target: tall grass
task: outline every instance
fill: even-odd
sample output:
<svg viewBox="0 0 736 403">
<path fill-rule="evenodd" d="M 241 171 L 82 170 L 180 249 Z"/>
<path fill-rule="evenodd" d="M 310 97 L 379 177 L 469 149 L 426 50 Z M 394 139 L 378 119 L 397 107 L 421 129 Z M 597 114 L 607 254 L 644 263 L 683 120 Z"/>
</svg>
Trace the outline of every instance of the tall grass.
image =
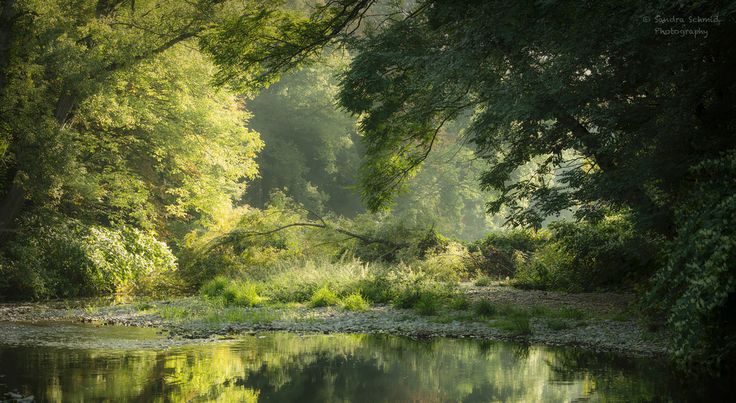
<svg viewBox="0 0 736 403">
<path fill-rule="evenodd" d="M 217 277 L 201 286 L 200 293 L 207 298 L 222 300 L 226 305 L 253 306 L 262 304 L 307 303 L 314 307 L 339 305 L 352 310 L 366 310 L 371 303 L 390 303 L 400 308 L 414 309 L 425 315 L 433 315 L 443 306 L 450 305 L 457 296 L 455 282 L 443 282 L 438 278 L 447 279 L 446 275 L 423 271 L 421 267 L 416 268 L 401 264 L 396 265 L 368 264 L 355 259 L 345 259 L 337 261 L 323 260 L 286 261 L 270 266 L 268 270 L 260 269 L 251 270 L 233 279 Z"/>
</svg>

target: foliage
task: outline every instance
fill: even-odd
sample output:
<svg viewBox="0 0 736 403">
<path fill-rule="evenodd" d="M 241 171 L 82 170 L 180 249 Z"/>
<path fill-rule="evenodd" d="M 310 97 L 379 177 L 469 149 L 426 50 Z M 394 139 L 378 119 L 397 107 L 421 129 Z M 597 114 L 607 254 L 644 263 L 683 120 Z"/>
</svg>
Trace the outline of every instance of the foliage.
<svg viewBox="0 0 736 403">
<path fill-rule="evenodd" d="M 733 364 L 736 353 L 736 324 L 733 314 L 735 309 L 736 273 L 733 268 L 736 256 L 736 153 L 730 151 L 715 159 L 705 161 L 692 169 L 692 174 L 698 181 L 684 202 L 678 206 L 677 213 L 678 232 L 670 247 L 671 252 L 667 264 L 652 277 L 652 286 L 646 298 L 646 306 L 657 315 L 663 315 L 674 334 L 674 354 L 680 363 L 707 362 L 715 368 L 727 367 Z"/>
<path fill-rule="evenodd" d="M 502 231 L 494 231 L 489 233 L 482 239 L 472 243 L 467 247 L 471 254 L 467 260 L 472 271 L 486 275 L 501 276 L 512 276 L 516 274 L 517 268 L 516 264 L 519 259 L 528 256 L 546 242 L 550 234 L 545 231 L 535 231 L 527 229 L 510 229 Z"/>
<path fill-rule="evenodd" d="M 200 289 L 200 294 L 208 298 L 214 298 L 222 295 L 229 283 L 229 281 L 226 277 L 218 276 L 202 285 Z"/>
<path fill-rule="evenodd" d="M 342 299 L 341 305 L 344 309 L 352 311 L 367 311 L 370 307 L 370 303 L 364 299 L 360 292 L 356 292 L 349 295 Z"/>
<path fill-rule="evenodd" d="M 326 286 L 324 286 L 314 292 L 310 299 L 310 306 L 315 307 L 320 307 L 333 306 L 339 304 L 339 299 L 335 293 Z"/>
<path fill-rule="evenodd" d="M 176 260 L 168 247 L 150 234 L 130 227 L 108 228 L 86 225 L 78 220 L 62 219 L 45 216 L 25 216 L 19 229 L 20 234 L 2 248 L 5 259 L 0 277 L 0 294 L 6 298 L 21 299 L 37 299 L 55 297 L 89 296 L 105 293 L 128 292 L 139 293 L 159 291 L 176 285 L 176 281 L 171 277 L 176 268 Z"/>
<path fill-rule="evenodd" d="M 287 69 L 301 65 L 345 27 L 345 17 L 336 12 L 345 8 L 334 4 L 321 6 L 309 17 L 285 9 L 281 2 L 131 0 L 89 0 L 75 1 L 54 0 L 48 1 L 5 1 L 0 16 L 0 236 L 3 244 L 24 244 L 24 239 L 15 240 L 20 216 L 41 213 L 62 221 L 72 216 L 100 233 L 89 237 L 106 237 L 124 226 L 159 235 L 180 252 L 184 235 L 194 229 L 219 227 L 241 197 L 247 182 L 257 174 L 255 155 L 263 146 L 257 134 L 245 127 L 249 115 L 243 108 L 243 98 L 275 79 Z M 43 286 L 38 273 L 63 278 L 63 273 L 50 274 L 61 267 L 39 258 L 35 262 L 49 267 L 27 267 L 25 262 L 14 262 L 17 256 L 2 256 L 3 271 L 12 271 L 14 278 L 27 277 L 26 283 Z M 77 285 L 98 292 L 112 291 L 111 280 L 95 280 L 106 284 Z M 104 242 L 94 258 L 101 264 L 113 253 Z M 53 295 L 58 291 L 41 289 L 30 294 Z M 213 84 L 230 84 L 230 90 Z"/>
<path fill-rule="evenodd" d="M 372 210 L 388 202 L 400 182 L 413 174 L 432 149 L 444 124 L 467 114 L 474 115 L 467 135 L 490 165 L 482 180 L 484 187 L 500 191 L 493 211 L 507 203 L 512 223 L 540 224 L 548 215 L 579 205 L 578 216 L 596 216 L 602 207 L 629 208 L 661 229 L 673 212 L 664 201 L 676 197 L 679 186 L 686 184 L 688 165 L 721 150 L 735 147 L 731 135 L 733 106 L 728 95 L 716 96 L 721 87 L 733 91 L 732 82 L 722 77 L 735 53 L 721 41 L 734 33 L 730 24 L 714 25 L 707 38 L 657 35 L 649 24 L 642 23 L 642 16 L 708 14 L 728 18 L 735 10 L 719 2 L 707 4 L 627 2 L 624 6 L 598 2 L 595 6 L 521 3 L 510 7 L 502 2 L 457 2 L 437 0 L 418 3 L 410 17 L 394 19 L 354 43 L 356 55 L 342 81 L 340 103 L 360 117 L 366 154 L 361 180 L 364 197 Z M 541 158 L 535 171 L 519 178 L 517 170 L 535 158 Z M 558 183 L 545 178 L 557 170 L 563 178 Z M 696 149 L 686 146 L 693 142 L 703 145 Z M 622 24 L 599 24 L 614 19 Z"/>
<path fill-rule="evenodd" d="M 346 57 L 338 52 L 324 55 L 319 63 L 289 74 L 247 103 L 254 116 L 249 122 L 249 126 L 260 133 L 266 145 L 257 158 L 261 174 L 252 184 L 244 199 L 256 208 L 268 205 L 270 193 L 282 189 L 292 198 L 299 201 L 311 210 L 324 213 L 328 211 L 347 216 L 352 216 L 363 210 L 356 192 L 352 191 L 360 156 L 358 136 L 353 118 L 335 106 L 334 101 L 337 90 L 335 74 L 345 63 Z"/>
<path fill-rule="evenodd" d="M 457 295 L 452 298 L 449 305 L 450 308 L 455 310 L 459 310 L 463 311 L 469 309 L 471 305 L 469 300 L 466 296 L 462 295 Z"/>
<path fill-rule="evenodd" d="M 427 316 L 434 315 L 439 311 L 442 305 L 442 300 L 437 298 L 437 296 L 432 293 L 422 293 L 419 298 L 415 305 L 415 309 L 419 314 Z"/>
<path fill-rule="evenodd" d="M 264 302 L 264 298 L 259 295 L 256 285 L 253 282 L 237 280 L 233 281 L 221 276 L 218 276 L 204 284 L 200 289 L 200 294 L 213 301 L 220 301 L 226 306 L 231 306 L 252 307 L 260 305 Z"/>
<path fill-rule="evenodd" d="M 550 225 L 551 238 L 527 259 L 520 263 L 515 281 L 521 285 L 541 288 L 574 291 L 587 291 L 626 286 L 630 288 L 635 284 L 639 284 L 659 267 L 661 259 L 661 243 L 655 238 L 648 238 L 637 232 L 626 215 L 611 215 L 596 223 L 584 223 L 558 222 Z"/>
<path fill-rule="evenodd" d="M 491 285 L 493 281 L 490 277 L 486 276 L 482 276 L 477 279 L 476 279 L 474 283 L 476 286 L 483 287 Z"/>
<path fill-rule="evenodd" d="M 507 317 L 509 318 L 500 319 L 494 322 L 493 326 L 498 328 L 509 332 L 513 335 L 520 336 L 524 335 L 528 335 L 532 333 L 531 326 L 530 317 L 522 314 L 523 315 L 514 315 Z"/>
<path fill-rule="evenodd" d="M 495 315 L 497 312 L 496 306 L 489 301 L 485 300 L 478 300 L 473 306 L 473 310 L 477 316 L 482 316 L 489 317 Z"/>
<path fill-rule="evenodd" d="M 511 224 L 538 227 L 548 216 L 571 210 L 586 223 L 557 225 L 550 241 L 531 257 L 513 256 L 522 265 L 520 276 L 527 284 L 575 290 L 602 288 L 626 282 L 640 282 L 654 271 L 665 255 L 669 264 L 654 277 L 653 295 L 666 295 L 661 305 L 653 296 L 647 302 L 666 314 L 674 331 L 678 358 L 704 356 L 714 364 L 726 362 L 734 343 L 722 335 L 732 331 L 722 313 L 733 308 L 733 285 L 727 263 L 733 242 L 730 197 L 723 189 L 732 189 L 733 171 L 723 169 L 721 153 L 736 149 L 734 79 L 731 72 L 736 54 L 726 39 L 734 36 L 734 24 L 709 24 L 706 35 L 668 35 L 661 32 L 683 29 L 676 22 L 648 23 L 655 16 L 718 16 L 719 21 L 730 21 L 736 11 L 729 2 L 671 2 L 577 3 L 426 0 L 409 6 L 411 11 L 377 26 L 352 43 L 356 54 L 342 81 L 340 103 L 359 117 L 366 156 L 361 175 L 362 195 L 370 209 L 381 209 L 429 156 L 445 124 L 468 114 L 473 116 L 466 136 L 489 166 L 481 179 L 482 187 L 496 191 L 490 211 L 507 210 Z M 630 224 L 614 224 L 604 216 L 625 210 Z M 709 168 L 719 177 L 704 175 Z M 657 251 L 665 240 L 665 251 Z"/>
<path fill-rule="evenodd" d="M 274 190 L 281 190 L 313 211 L 322 213 L 329 212 L 348 217 L 365 212 L 356 190 L 359 165 L 363 152 L 357 127 L 357 120 L 335 105 L 337 90 L 336 76 L 346 65 L 348 58 L 337 50 L 323 55 L 319 63 L 289 74 L 247 103 L 254 115 L 248 125 L 260 133 L 266 145 L 257 159 L 261 173 L 260 177 L 251 183 L 244 199 L 253 206 L 260 207 L 267 205 L 269 196 Z M 484 205 L 487 196 L 477 187 L 482 164 L 474 159 L 470 148 L 457 143 L 462 135 L 462 124 L 456 124 L 443 131 L 443 141 L 436 144 L 438 153 L 431 156 L 418 174 L 409 183 L 406 192 L 401 195 L 391 209 L 391 216 L 398 217 L 409 226 L 433 226 L 439 231 L 450 236 L 468 240 L 481 236 L 489 226 L 498 225 L 498 217 L 486 217 Z"/>
<path fill-rule="evenodd" d="M 217 301 L 232 292 L 232 296 L 223 300 L 227 304 L 237 304 L 237 297 L 249 289 L 263 304 L 305 303 L 315 307 L 340 305 L 349 310 L 359 310 L 368 309 L 370 303 L 390 303 L 397 307 L 416 310 L 425 314 L 434 314 L 441 308 L 466 309 L 468 302 L 456 293 L 454 282 L 446 282 L 434 275 L 406 265 L 365 264 L 355 260 L 343 260 L 335 262 L 323 259 L 315 261 L 283 261 L 262 271 L 254 270 L 241 272 L 234 278 L 219 276 L 203 284 L 200 288 L 200 294 L 211 300 Z M 250 306 L 254 304 L 242 303 L 239 305 Z M 248 298 L 240 297 L 245 302 Z"/>
</svg>

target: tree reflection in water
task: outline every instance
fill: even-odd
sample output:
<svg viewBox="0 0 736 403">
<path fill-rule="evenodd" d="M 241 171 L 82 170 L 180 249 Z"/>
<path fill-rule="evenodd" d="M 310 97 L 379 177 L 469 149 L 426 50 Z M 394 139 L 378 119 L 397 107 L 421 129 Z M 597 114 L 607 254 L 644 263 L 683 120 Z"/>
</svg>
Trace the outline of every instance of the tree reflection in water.
<svg viewBox="0 0 736 403">
<path fill-rule="evenodd" d="M 84 401 L 104 399 L 120 401 L 389 401 L 568 401 L 582 398 L 635 401 L 688 399 L 687 392 L 702 399 L 709 390 L 703 387 L 693 389 L 677 384 L 677 377 L 667 371 L 666 366 L 651 359 L 630 359 L 610 354 L 591 353 L 569 348 L 551 348 L 509 343 L 445 339 L 419 342 L 397 337 L 357 335 L 306 336 L 279 333 L 258 337 L 246 337 L 234 341 L 198 344 L 162 350 L 86 350 L 51 347 L 0 347 L 0 392 L 16 388 L 23 393 L 32 394 L 44 401 Z"/>
</svg>

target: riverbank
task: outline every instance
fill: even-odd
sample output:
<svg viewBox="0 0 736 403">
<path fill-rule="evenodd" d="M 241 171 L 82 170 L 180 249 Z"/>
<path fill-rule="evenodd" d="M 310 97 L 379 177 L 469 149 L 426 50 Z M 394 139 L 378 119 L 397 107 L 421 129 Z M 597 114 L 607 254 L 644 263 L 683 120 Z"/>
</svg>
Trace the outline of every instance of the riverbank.
<svg viewBox="0 0 736 403">
<path fill-rule="evenodd" d="M 173 340 L 226 338 L 234 335 L 273 331 L 283 331 L 301 334 L 312 333 L 349 333 L 392 334 L 418 339 L 437 337 L 468 338 L 491 340 L 510 340 L 533 344 L 574 346 L 588 350 L 612 352 L 636 356 L 664 355 L 667 351 L 663 335 L 649 334 L 630 313 L 631 295 L 602 293 L 573 294 L 518 289 L 497 284 L 484 287 L 462 284 L 460 289 L 475 306 L 480 300 L 487 311 L 477 312 L 471 307 L 444 310 L 431 315 L 422 315 L 413 310 L 399 309 L 389 305 L 375 305 L 364 311 L 351 311 L 334 306 L 317 308 L 302 304 L 284 304 L 250 308 L 221 306 L 199 297 L 189 297 L 160 301 L 141 301 L 111 304 L 100 301 L 59 301 L 44 303 L 0 304 L 0 322 L 69 321 L 91 322 L 100 325 L 114 325 L 159 328 Z"/>
</svg>

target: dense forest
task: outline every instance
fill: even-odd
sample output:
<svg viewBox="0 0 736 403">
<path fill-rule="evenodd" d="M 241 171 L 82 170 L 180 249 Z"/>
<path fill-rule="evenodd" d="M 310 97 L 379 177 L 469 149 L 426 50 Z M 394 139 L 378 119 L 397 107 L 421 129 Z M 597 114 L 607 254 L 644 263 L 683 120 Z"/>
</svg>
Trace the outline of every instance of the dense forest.
<svg viewBox="0 0 736 403">
<path fill-rule="evenodd" d="M 268 1 L 202 0 L 1 0 L 0 5 L 0 300 L 11 301 L 119 295 L 162 297 L 194 295 L 229 306 L 305 303 L 315 306 L 340 304 L 359 311 L 373 304 L 390 304 L 429 315 L 445 309 L 469 309 L 456 284 L 502 280 L 517 288 L 583 292 L 635 292 L 637 314 L 644 326 L 667 337 L 673 361 L 686 368 L 723 369 L 736 362 L 736 59 L 734 47 L 736 3 L 728 1 L 628 1 L 614 2 L 390 0 Z M 529 326 L 520 313 L 507 326 L 520 334 Z M 659 16 L 716 16 L 687 24 Z"/>
</svg>

